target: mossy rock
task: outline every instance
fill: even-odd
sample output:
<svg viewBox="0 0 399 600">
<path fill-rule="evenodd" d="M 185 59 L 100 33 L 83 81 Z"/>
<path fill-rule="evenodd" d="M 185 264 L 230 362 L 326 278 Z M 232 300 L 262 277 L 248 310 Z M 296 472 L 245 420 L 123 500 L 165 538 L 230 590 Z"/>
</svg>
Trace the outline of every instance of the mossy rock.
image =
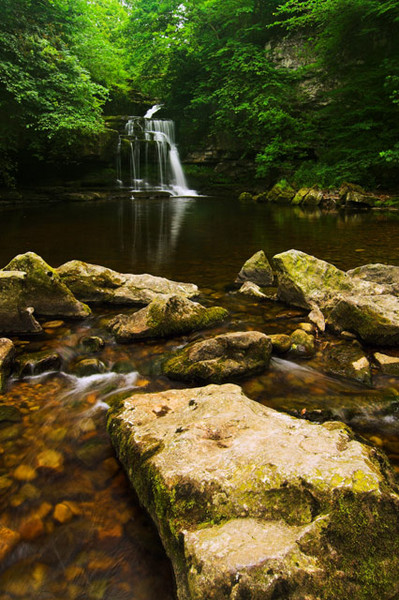
<svg viewBox="0 0 399 600">
<path fill-rule="evenodd" d="M 274 274 L 270 264 L 263 250 L 260 250 L 246 261 L 240 271 L 236 279 L 236 283 L 242 283 L 248 281 L 252 282 L 260 286 L 272 286 L 274 281 Z"/>
<path fill-rule="evenodd" d="M 190 344 L 174 354 L 165 361 L 162 367 L 162 372 L 173 379 L 185 381 L 194 381 L 219 383 L 260 373 L 268 367 L 270 360 L 272 344 L 267 335 L 253 330 L 252 332 L 238 332 L 220 335 L 210 339 Z"/>
<path fill-rule="evenodd" d="M 291 203 L 295 195 L 295 189 L 285 180 L 281 180 L 273 186 L 273 187 L 268 193 L 268 201 L 273 202 L 287 204 Z"/>
<path fill-rule="evenodd" d="M 165 337 L 186 333 L 212 326 L 222 321 L 227 317 L 228 313 L 224 308 L 218 307 L 206 308 L 181 296 L 175 295 L 171 295 L 151 301 L 148 306 L 131 315 L 119 315 L 109 322 L 108 326 L 119 342 L 128 342 L 138 339 Z"/>
<path fill-rule="evenodd" d="M 359 600 L 388 600 L 395 597 L 399 588 L 399 498 L 392 473 L 384 456 L 374 449 L 357 441 L 350 429 L 341 423 L 331 422 L 320 425 L 279 413 L 248 399 L 236 385 L 211 385 L 198 389 L 170 390 L 154 394 L 135 394 L 109 413 L 108 430 L 116 451 L 139 498 L 154 520 L 175 571 L 178 597 L 182 600 L 207 600 L 211 598 L 261 598 L 265 600 L 309 598 L 328 600 L 345 600 L 349 597 Z"/>
<path fill-rule="evenodd" d="M 78 301 L 70 290 L 61 280 L 56 270 L 51 267 L 39 256 L 33 252 L 29 252 L 16 256 L 2 271 L 16 271 L 26 273 L 24 284 L 23 293 L 20 299 L 20 308 L 33 307 L 37 315 L 50 316 L 80 318 L 86 318 L 91 312 L 88 306 Z"/>
<path fill-rule="evenodd" d="M 239 196 L 239 198 L 238 198 L 240 202 L 252 202 L 254 199 L 253 195 L 251 193 L 247 192 L 242 192 Z"/>
</svg>

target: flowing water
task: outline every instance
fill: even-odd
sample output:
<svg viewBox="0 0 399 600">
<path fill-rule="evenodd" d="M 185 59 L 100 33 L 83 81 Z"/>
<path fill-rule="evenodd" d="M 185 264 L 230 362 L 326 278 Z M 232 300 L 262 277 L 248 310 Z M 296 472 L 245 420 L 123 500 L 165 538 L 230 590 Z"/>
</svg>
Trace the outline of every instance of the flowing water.
<svg viewBox="0 0 399 600">
<path fill-rule="evenodd" d="M 0 564 L 0 600 L 173 600 L 174 586 L 169 564 L 149 519 L 143 512 L 116 460 L 105 431 L 106 408 L 115 398 L 136 391 L 155 391 L 182 386 L 160 375 L 159 365 L 164 354 L 184 343 L 222 332 L 254 329 L 268 333 L 290 333 L 306 316 L 306 312 L 272 302 L 260 303 L 234 294 L 233 280 L 245 260 L 261 248 L 270 256 L 293 247 L 327 260 L 345 269 L 370 262 L 399 263 L 399 215 L 395 213 L 338 214 L 239 203 L 233 198 L 219 198 L 176 198 L 153 200 L 115 200 L 87 203 L 40 205 L 1 208 L 0 265 L 5 265 L 16 254 L 33 249 L 54 267 L 74 257 L 125 272 L 146 272 L 200 285 L 200 299 L 205 305 L 219 304 L 230 310 L 229 320 L 214 329 L 182 337 L 117 346 L 104 327 L 109 318 L 125 309 L 98 307 L 90 318 L 82 322 L 46 322 L 42 337 L 15 339 L 19 356 L 42 351 L 57 353 L 62 357 L 62 371 L 14 379 L 1 399 L 0 410 L 8 409 L 14 420 L 0 423 L 0 525 L 0 559 L 4 552 L 3 540 L 9 529 L 18 533 L 14 548 Z M 240 383 L 250 397 L 269 406 L 317 421 L 326 418 L 343 419 L 362 435 L 385 449 L 395 468 L 399 465 L 398 379 L 374 375 L 372 388 L 325 374 L 317 358 L 310 361 L 273 358 L 269 371 Z M 101 361 L 104 372 L 93 375 L 77 376 L 77 361 L 88 356 L 81 339 L 92 335 L 104 338 L 105 347 L 90 355 Z"/>
</svg>

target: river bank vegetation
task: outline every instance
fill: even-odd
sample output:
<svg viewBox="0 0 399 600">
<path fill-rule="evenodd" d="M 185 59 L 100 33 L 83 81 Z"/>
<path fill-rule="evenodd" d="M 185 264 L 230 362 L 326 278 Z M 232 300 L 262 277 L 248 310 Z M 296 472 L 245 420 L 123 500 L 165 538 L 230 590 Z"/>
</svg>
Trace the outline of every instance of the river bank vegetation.
<svg viewBox="0 0 399 600">
<path fill-rule="evenodd" d="M 399 48 L 396 41 L 399 34 L 399 5 L 393 0 L 228 0 L 222 3 L 212 0 L 166 0 L 156 3 L 149 0 L 40 0 L 1 0 L 2 18 L 0 25 L 0 184 L 10 186 L 21 180 L 30 164 L 64 164 L 78 161 L 82 140 L 104 130 L 103 115 L 132 113 L 132 107 L 143 112 L 155 101 L 164 103 L 164 113 L 177 121 L 183 154 L 210 149 L 219 156 L 248 161 L 256 165 L 256 176 L 272 182 L 283 176 L 298 185 L 338 185 L 345 179 L 370 187 L 394 188 L 398 181 Z"/>
</svg>

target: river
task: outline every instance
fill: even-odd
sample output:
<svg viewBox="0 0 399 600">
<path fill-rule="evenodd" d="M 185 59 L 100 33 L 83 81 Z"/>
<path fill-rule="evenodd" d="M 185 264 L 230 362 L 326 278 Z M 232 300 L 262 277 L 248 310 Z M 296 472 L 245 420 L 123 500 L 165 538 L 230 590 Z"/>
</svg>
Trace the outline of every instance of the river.
<svg viewBox="0 0 399 600">
<path fill-rule="evenodd" d="M 231 313 L 227 322 L 208 331 L 163 341 L 142 342 L 124 346 L 116 345 L 105 328 L 108 317 L 126 310 L 98 307 L 87 321 L 49 324 L 40 338 L 16 338 L 18 353 L 54 350 L 63 358 L 62 371 L 11 381 L 0 405 L 17 407 L 19 416 L 13 423 L 3 422 L 0 431 L 0 524 L 19 533 L 21 538 L 0 565 L 0 600 L 173 600 L 174 584 L 170 566 L 154 529 L 137 500 L 117 462 L 105 430 L 107 404 L 116 397 L 134 390 L 154 391 L 181 386 L 160 375 L 159 363 L 166 352 L 185 342 L 222 332 L 254 329 L 268 333 L 291 333 L 307 313 L 273 302 L 259 303 L 235 294 L 233 282 L 244 261 L 261 248 L 270 256 L 294 247 L 347 269 L 374 261 L 399 265 L 399 213 L 377 212 L 348 213 L 308 211 L 297 208 L 239 203 L 234 197 L 153 199 L 149 200 L 123 199 L 82 203 L 25 204 L 1 207 L 0 265 L 5 266 L 16 254 L 33 250 L 54 267 L 73 258 L 106 266 L 121 272 L 146 273 L 198 284 L 203 304 L 224 306 Z M 372 388 L 323 374 L 320 362 L 274 358 L 268 372 L 241 383 L 246 394 L 271 407 L 315 420 L 327 417 L 342 419 L 375 444 L 385 449 L 395 469 L 399 468 L 399 420 L 395 410 L 395 399 L 399 394 L 399 380 L 375 374 Z M 82 355 L 81 338 L 97 334 L 105 340 L 105 347 L 96 355 L 105 366 L 105 373 L 78 378 L 73 367 Z"/>
</svg>

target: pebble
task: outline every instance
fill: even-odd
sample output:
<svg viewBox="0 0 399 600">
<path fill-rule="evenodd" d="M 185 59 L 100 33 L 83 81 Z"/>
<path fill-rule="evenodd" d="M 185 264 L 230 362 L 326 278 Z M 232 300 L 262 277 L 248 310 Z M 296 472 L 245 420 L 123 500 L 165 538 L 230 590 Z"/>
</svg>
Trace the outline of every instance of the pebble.
<svg viewBox="0 0 399 600">
<path fill-rule="evenodd" d="M 20 540 L 20 535 L 19 533 L 8 528 L 0 524 L 0 561 L 2 561 L 14 548 Z"/>
<path fill-rule="evenodd" d="M 69 506 L 65 503 L 60 503 L 55 506 L 55 507 L 53 515 L 54 519 L 60 523 L 65 523 L 70 521 L 73 517 L 73 513 Z"/>
<path fill-rule="evenodd" d="M 46 449 L 37 456 L 36 461 L 37 467 L 40 468 L 60 472 L 63 470 L 63 463 L 64 459 L 62 454 L 60 452 L 50 449 Z"/>
<path fill-rule="evenodd" d="M 33 481 L 37 476 L 37 472 L 34 468 L 29 465 L 28 465 L 23 464 L 18 467 L 15 470 L 13 474 L 14 478 L 19 481 Z"/>
<path fill-rule="evenodd" d="M 62 327 L 65 324 L 64 321 L 60 320 L 55 320 L 51 321 L 48 321 L 42 324 L 43 329 L 48 329 L 46 328 L 55 329 Z"/>
<path fill-rule="evenodd" d="M 31 541 L 41 536 L 44 532 L 44 525 L 42 520 L 38 517 L 34 517 L 26 521 L 22 522 L 19 531 L 22 539 L 26 541 Z"/>
</svg>

